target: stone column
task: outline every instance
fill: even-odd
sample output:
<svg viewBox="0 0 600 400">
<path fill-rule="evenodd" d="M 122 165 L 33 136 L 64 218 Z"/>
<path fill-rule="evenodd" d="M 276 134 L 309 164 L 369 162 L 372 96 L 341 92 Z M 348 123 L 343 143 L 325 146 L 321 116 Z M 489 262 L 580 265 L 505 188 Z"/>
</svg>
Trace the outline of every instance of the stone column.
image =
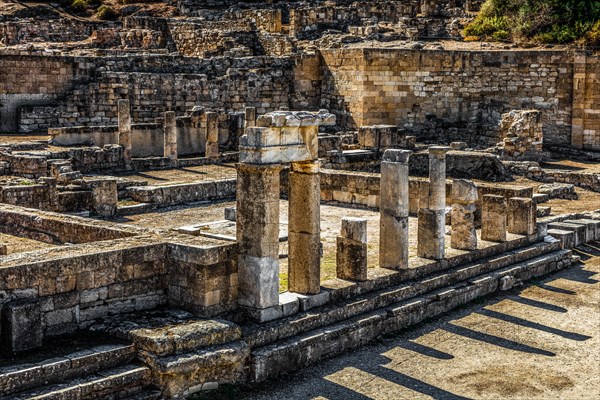
<svg viewBox="0 0 600 400">
<path fill-rule="evenodd" d="M 218 114 L 215 112 L 207 112 L 206 115 L 207 133 L 206 152 L 205 154 L 207 158 L 215 159 L 219 157 L 218 131 Z"/>
<path fill-rule="evenodd" d="M 177 129 L 175 112 L 171 111 L 165 113 L 164 124 L 164 157 L 168 158 L 172 161 L 177 161 L 178 155 L 177 133 Z"/>
<path fill-rule="evenodd" d="M 118 144 L 123 147 L 123 159 L 126 169 L 131 169 L 132 151 L 131 119 L 130 112 L 130 104 L 128 99 L 120 99 L 118 102 Z"/>
<path fill-rule="evenodd" d="M 463 179 L 454 179 L 452 187 L 452 197 L 453 201 L 451 217 L 452 224 L 451 239 L 451 247 L 455 249 L 464 250 L 473 250 L 477 249 L 477 237 L 475 225 L 475 219 L 476 203 L 478 198 L 477 187 L 472 181 Z"/>
<path fill-rule="evenodd" d="M 409 214 L 409 176 L 408 163 L 412 150 L 398 150 L 390 149 L 385 151 L 381 164 L 380 193 L 380 229 L 379 252 L 379 263 L 382 268 L 399 269 L 408 268 L 409 246 L 408 242 Z"/>
<path fill-rule="evenodd" d="M 522 198 L 516 197 L 508 199 L 508 232 L 510 233 L 522 235 L 531 235 L 535 233 L 536 229 L 536 206 L 533 200 L 529 198 Z"/>
<path fill-rule="evenodd" d="M 446 152 L 451 148 L 444 146 L 433 146 L 429 148 L 429 186 L 427 192 L 420 199 L 418 218 L 418 242 L 417 253 L 419 257 L 434 259 L 439 260 L 443 259 L 445 254 L 445 209 L 446 187 Z"/>
<path fill-rule="evenodd" d="M 289 291 L 304 294 L 318 294 L 320 290 L 320 261 L 321 253 L 320 230 L 320 174 L 319 161 L 306 161 L 304 162 L 292 162 L 289 175 L 289 191 L 288 196 L 289 200 L 288 233 L 289 257 L 288 265 L 289 271 Z"/>
<path fill-rule="evenodd" d="M 486 241 L 499 242 L 505 242 L 507 239 L 506 231 L 507 233 L 507 202 L 505 196 L 493 195 L 484 195 L 482 202 L 482 220 L 481 239 Z"/>
<path fill-rule="evenodd" d="M 246 107 L 245 110 L 245 128 L 254 127 L 256 124 L 256 108 L 254 107 Z"/>
<path fill-rule="evenodd" d="M 237 167 L 237 230 L 238 254 L 238 279 L 239 283 L 238 302 L 241 306 L 257 309 L 263 309 L 278 305 L 279 297 L 279 216 L 280 174 L 281 166 L 277 164 L 264 165 L 246 164 L 239 163 Z"/>
<path fill-rule="evenodd" d="M 362 281 L 367 280 L 367 220 L 359 218 L 342 218 L 341 234 L 337 238 L 336 267 L 336 274 L 339 279 Z"/>
<path fill-rule="evenodd" d="M 88 182 L 92 190 L 92 213 L 102 217 L 109 218 L 115 216 L 117 211 L 118 197 L 117 179 L 98 179 Z"/>
</svg>

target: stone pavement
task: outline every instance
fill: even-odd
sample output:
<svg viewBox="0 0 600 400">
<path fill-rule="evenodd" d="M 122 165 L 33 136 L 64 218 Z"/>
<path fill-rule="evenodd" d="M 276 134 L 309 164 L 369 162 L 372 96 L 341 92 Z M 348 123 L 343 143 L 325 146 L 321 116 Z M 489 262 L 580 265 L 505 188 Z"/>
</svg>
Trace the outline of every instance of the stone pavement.
<svg viewBox="0 0 600 400">
<path fill-rule="evenodd" d="M 531 285 L 462 309 L 409 331 L 391 337 L 383 338 L 380 342 L 291 375 L 249 389 L 225 388 L 198 398 L 254 400 L 289 399 L 441 399 L 600 399 L 600 241 L 575 251 L 582 257 L 582 263 Z"/>
</svg>

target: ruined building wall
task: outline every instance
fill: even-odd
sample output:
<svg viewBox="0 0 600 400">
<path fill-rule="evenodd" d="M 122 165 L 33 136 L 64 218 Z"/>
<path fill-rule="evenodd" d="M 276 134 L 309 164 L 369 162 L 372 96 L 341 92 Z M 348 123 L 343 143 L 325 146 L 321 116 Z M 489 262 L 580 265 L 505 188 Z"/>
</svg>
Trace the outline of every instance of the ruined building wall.
<svg viewBox="0 0 600 400">
<path fill-rule="evenodd" d="M 47 58 L 23 56 L 0 57 L 0 108 L 0 131 L 10 131 L 14 132 L 18 131 L 19 106 L 45 105 L 54 103 L 72 87 L 76 78 L 76 66 L 67 58 Z"/>
<path fill-rule="evenodd" d="M 203 59 L 187 57 L 158 56 L 94 57 L 24 56 L 16 54 L 0 56 L 0 70 L 9 72 L 0 76 L 0 132 L 17 132 L 20 124 L 23 131 L 59 126 L 116 124 L 117 99 L 129 97 L 132 107 L 132 114 L 134 122 L 153 122 L 165 111 L 171 110 L 181 115 L 194 106 L 223 109 L 227 111 L 239 111 L 248 106 L 256 107 L 259 114 L 284 107 L 289 107 L 294 77 L 294 61 L 290 58 L 278 57 L 230 58 Z M 23 123 L 19 115 L 20 107 L 24 107 L 25 119 L 27 123 Z M 30 108 L 34 105 L 55 107 L 56 112 L 50 112 L 46 107 Z"/>
<path fill-rule="evenodd" d="M 572 144 L 575 148 L 590 150 L 600 150 L 600 56 L 596 56 L 588 55 L 583 52 L 575 53 L 573 89 L 574 94 L 573 103 Z"/>
<path fill-rule="evenodd" d="M 322 51 L 324 74 L 322 93 L 322 106 L 336 112 L 343 123 L 350 127 L 380 124 L 396 124 L 411 130 L 421 139 L 466 140 L 479 145 L 491 145 L 497 142 L 497 127 L 502 113 L 515 109 L 538 109 L 542 111 L 545 142 L 555 144 L 570 144 L 571 128 L 573 77 L 573 55 L 567 52 L 545 51 L 499 51 L 495 52 L 453 51 L 428 51 L 393 49 L 345 49 Z M 597 92 L 597 86 L 589 89 Z"/>
</svg>

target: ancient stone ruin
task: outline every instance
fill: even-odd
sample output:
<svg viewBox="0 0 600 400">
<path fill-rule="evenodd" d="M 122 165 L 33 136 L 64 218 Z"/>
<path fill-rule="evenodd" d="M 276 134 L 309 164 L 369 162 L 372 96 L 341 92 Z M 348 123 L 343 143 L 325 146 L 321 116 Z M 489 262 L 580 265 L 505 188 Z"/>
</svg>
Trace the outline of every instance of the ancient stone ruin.
<svg viewBox="0 0 600 400">
<path fill-rule="evenodd" d="M 460 31 L 478 13 L 481 1 L 412 0 L 406 1 L 219 1 L 173 0 L 155 5 L 121 6 L 122 16 L 113 22 L 74 16 L 57 5 L 6 3 L 0 11 L 0 398 L 115 399 L 182 399 L 225 385 L 252 385 L 313 364 L 442 315 L 475 300 L 502 292 L 579 263 L 575 247 L 600 240 L 600 53 L 567 47 L 521 49 L 516 45 L 464 41 Z"/>
</svg>

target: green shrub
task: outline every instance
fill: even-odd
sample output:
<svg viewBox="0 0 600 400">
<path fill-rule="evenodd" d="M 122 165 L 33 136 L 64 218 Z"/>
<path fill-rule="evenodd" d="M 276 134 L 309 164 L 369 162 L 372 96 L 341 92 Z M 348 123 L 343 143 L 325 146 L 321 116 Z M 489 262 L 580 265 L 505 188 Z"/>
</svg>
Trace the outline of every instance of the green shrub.
<svg viewBox="0 0 600 400">
<path fill-rule="evenodd" d="M 119 15 L 118 14 L 112 7 L 105 5 L 101 5 L 98 9 L 96 15 L 96 17 L 100 20 L 114 20 L 118 19 Z"/>
<path fill-rule="evenodd" d="M 600 47 L 600 20 L 598 20 L 592 27 L 586 35 L 585 40 L 585 42 L 589 45 L 596 47 Z"/>
<path fill-rule="evenodd" d="M 83 11 L 87 8 L 89 4 L 88 0 L 73 0 L 70 7 L 77 11 Z"/>
<path fill-rule="evenodd" d="M 600 1 L 596 0 L 487 0 L 482 6 L 479 14 L 464 30 L 464 36 L 476 36 L 492 40 L 520 39 L 531 40 L 544 43 L 569 43 L 586 37 L 600 18 Z"/>
</svg>

